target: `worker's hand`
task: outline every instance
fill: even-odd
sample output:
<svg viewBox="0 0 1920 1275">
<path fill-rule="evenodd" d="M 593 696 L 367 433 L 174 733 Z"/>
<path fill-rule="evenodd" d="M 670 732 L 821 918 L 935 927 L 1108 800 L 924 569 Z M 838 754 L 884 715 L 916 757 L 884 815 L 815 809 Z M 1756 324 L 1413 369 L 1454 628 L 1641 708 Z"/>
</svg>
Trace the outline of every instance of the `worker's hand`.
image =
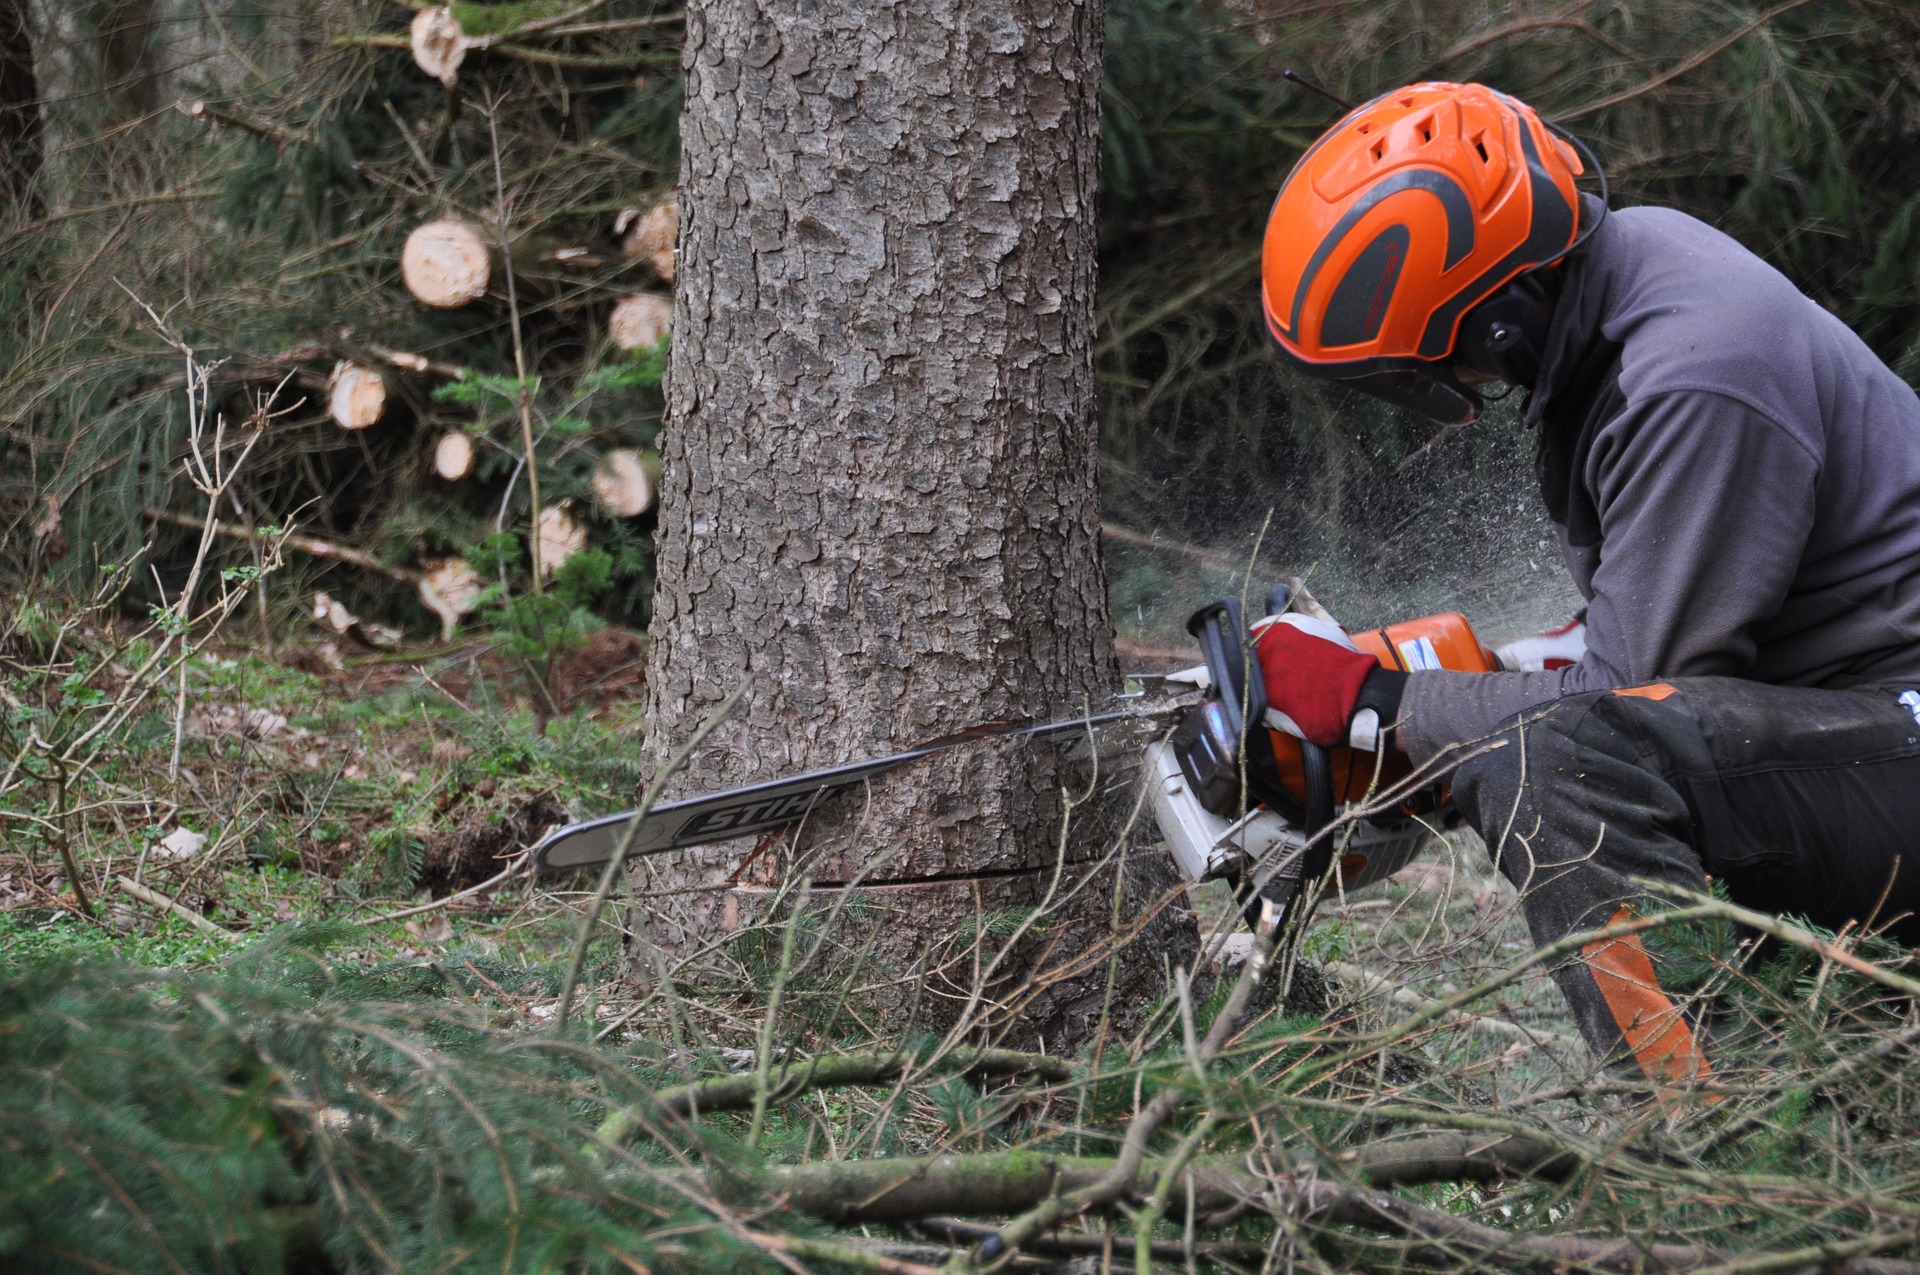
<svg viewBox="0 0 1920 1275">
<path fill-rule="evenodd" d="M 1502 669 L 1509 671 L 1551 671 L 1566 668 L 1578 663 L 1587 652 L 1586 629 L 1583 612 L 1567 624 L 1534 637 L 1520 639 L 1497 648 L 1495 655 Z"/>
<path fill-rule="evenodd" d="M 1331 620 L 1290 612 L 1255 625 L 1251 636 L 1265 682 L 1270 718 L 1274 727 L 1328 748 L 1349 742 L 1349 727 L 1368 674 L 1379 667 L 1377 659 L 1356 649 L 1343 629 Z"/>
</svg>

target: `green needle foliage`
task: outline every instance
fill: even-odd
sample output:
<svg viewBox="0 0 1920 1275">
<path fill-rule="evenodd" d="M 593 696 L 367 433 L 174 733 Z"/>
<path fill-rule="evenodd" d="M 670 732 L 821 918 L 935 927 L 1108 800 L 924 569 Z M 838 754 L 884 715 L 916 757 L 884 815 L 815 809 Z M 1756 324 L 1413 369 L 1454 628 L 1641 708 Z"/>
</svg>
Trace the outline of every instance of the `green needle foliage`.
<svg viewBox="0 0 1920 1275">
<path fill-rule="evenodd" d="M 258 946 L 222 975 L 132 973 L 119 967 L 53 965 L 17 972 L 0 991 L 0 1257 L 9 1270 L 230 1271 L 486 1270 L 687 1271 L 770 1265 L 654 1169 L 667 1149 L 655 1143 L 609 1163 L 588 1152 L 592 1129 L 610 1101 L 639 1102 L 652 1072 L 575 1040 L 501 1035 L 465 999 L 482 984 L 462 967 L 398 966 L 353 978 L 331 971 L 314 950 L 336 935 L 310 929 Z"/>
</svg>

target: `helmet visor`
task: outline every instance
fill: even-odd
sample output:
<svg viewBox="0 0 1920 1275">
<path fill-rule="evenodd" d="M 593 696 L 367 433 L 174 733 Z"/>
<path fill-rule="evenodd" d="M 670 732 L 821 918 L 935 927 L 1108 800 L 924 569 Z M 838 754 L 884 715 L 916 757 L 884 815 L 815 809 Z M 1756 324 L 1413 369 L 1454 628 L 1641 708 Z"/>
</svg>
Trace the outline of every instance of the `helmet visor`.
<svg viewBox="0 0 1920 1275">
<path fill-rule="evenodd" d="M 1444 424 L 1465 424 L 1476 419 L 1483 404 L 1481 397 L 1444 372 L 1408 369 L 1395 369 L 1374 372 L 1360 376 L 1336 378 L 1340 383 L 1366 392 L 1385 401 L 1410 409 Z"/>
</svg>

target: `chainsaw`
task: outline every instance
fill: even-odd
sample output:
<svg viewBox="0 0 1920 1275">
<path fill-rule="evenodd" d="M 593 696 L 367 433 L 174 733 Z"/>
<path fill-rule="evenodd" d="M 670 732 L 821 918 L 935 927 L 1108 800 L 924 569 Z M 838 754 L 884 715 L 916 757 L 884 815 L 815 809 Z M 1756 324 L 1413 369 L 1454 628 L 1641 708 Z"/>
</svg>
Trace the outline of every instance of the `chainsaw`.
<svg viewBox="0 0 1920 1275">
<path fill-rule="evenodd" d="M 1183 875 L 1190 881 L 1225 879 L 1232 885 L 1247 922 L 1258 932 L 1274 933 L 1303 926 L 1326 879 L 1346 893 L 1373 885 L 1408 865 L 1432 839 L 1436 828 L 1458 822 L 1445 782 L 1415 783 L 1412 762 L 1403 752 L 1379 750 L 1380 722 L 1357 722 L 1349 746 L 1326 748 L 1279 729 L 1270 715 L 1260 666 L 1250 650 L 1241 602 L 1229 596 L 1200 609 L 1187 622 L 1203 653 L 1205 694 L 1168 737 L 1148 747 L 1144 767 L 1156 823 Z M 1354 645 L 1391 669 L 1487 672 L 1500 666 L 1461 614 L 1448 612 L 1351 635 Z M 1288 588 L 1280 585 L 1267 595 L 1267 615 L 1276 617 L 1290 606 Z"/>
<path fill-rule="evenodd" d="M 1238 598 L 1223 598 L 1196 612 L 1188 623 L 1205 663 L 1183 673 L 1130 678 L 1171 700 L 1055 720 L 993 724 L 933 740 L 901 752 L 567 825 L 549 832 L 532 850 L 536 872 L 555 874 L 776 831 L 798 823 L 819 804 L 919 759 L 979 740 L 1017 738 L 1083 743 L 1112 725 L 1178 717 L 1178 723 L 1146 746 L 1141 766 L 1156 824 L 1180 871 L 1191 883 L 1222 878 L 1231 884 L 1249 924 L 1268 933 L 1304 924 L 1319 882 L 1330 877 L 1345 892 L 1374 884 L 1405 866 L 1428 844 L 1435 828 L 1458 820 L 1442 782 L 1410 785 L 1413 768 L 1404 754 L 1372 751 L 1377 734 L 1346 747 L 1324 748 L 1277 729 L 1269 715 L 1261 669 L 1249 650 L 1243 609 Z M 1449 612 L 1352 635 L 1355 645 L 1391 669 L 1486 672 L 1499 666 L 1461 615 Z M 1286 585 L 1268 594 L 1266 612 L 1276 616 L 1290 605 Z"/>
</svg>

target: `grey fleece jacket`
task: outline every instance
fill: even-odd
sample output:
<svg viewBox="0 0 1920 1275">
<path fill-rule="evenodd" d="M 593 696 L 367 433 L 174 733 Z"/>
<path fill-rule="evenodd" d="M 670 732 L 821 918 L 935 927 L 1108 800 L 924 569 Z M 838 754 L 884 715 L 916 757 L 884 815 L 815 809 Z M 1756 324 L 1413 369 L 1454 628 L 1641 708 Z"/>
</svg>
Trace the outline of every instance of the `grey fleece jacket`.
<svg viewBox="0 0 1920 1275">
<path fill-rule="evenodd" d="M 1920 400 L 1847 328 L 1734 240 L 1688 216 L 1663 208 L 1614 210 L 1565 272 L 1526 419 L 1539 432 L 1539 478 L 1573 581 L 1588 601 L 1588 656 L 1570 669 L 1540 673 L 1415 673 L 1406 684 L 1401 710 L 1401 742 L 1422 763 L 1457 743 L 1483 738 L 1511 715 L 1567 694 L 1684 676 L 1725 675 L 1778 684 L 1833 687 L 1920 678 Z"/>
</svg>

